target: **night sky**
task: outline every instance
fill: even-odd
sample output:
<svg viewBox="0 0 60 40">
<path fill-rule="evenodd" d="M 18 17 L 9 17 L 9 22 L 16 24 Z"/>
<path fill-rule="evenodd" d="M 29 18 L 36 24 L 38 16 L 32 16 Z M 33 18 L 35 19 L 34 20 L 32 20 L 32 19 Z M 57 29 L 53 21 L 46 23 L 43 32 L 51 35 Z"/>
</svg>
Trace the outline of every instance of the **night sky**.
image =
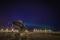
<svg viewBox="0 0 60 40">
<path fill-rule="evenodd" d="M 58 22 L 60 22 L 59 9 L 60 5 L 59 7 L 59 2 L 57 1 L 51 1 L 53 0 L 47 1 L 48 0 L 42 1 L 44 0 L 40 1 L 37 1 L 33 0 L 35 1 L 29 0 L 30 1 L 25 0 L 24 2 L 24 0 L 20 1 L 17 0 L 13 1 L 9 0 L 11 1 L 0 1 L 0 25 L 3 24 L 7 24 L 7 25 L 13 21 L 14 20 L 20 19 L 24 21 L 26 25 L 43 25 L 41 24 L 48 25 L 58 26 L 55 28 L 59 29 L 60 27 L 60 23 Z"/>
</svg>

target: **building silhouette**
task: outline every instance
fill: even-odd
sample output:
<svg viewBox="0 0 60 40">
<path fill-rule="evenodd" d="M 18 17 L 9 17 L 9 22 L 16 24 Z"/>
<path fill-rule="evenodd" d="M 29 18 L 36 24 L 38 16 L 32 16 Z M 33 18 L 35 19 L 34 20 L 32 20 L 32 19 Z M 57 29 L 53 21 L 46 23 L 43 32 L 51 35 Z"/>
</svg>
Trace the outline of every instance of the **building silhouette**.
<svg viewBox="0 0 60 40">
<path fill-rule="evenodd" d="M 13 28 L 18 29 L 21 33 L 21 31 L 25 31 L 26 27 L 24 26 L 24 22 L 21 20 L 15 20 L 17 21 L 13 21 L 12 26 L 13 24 Z"/>
</svg>

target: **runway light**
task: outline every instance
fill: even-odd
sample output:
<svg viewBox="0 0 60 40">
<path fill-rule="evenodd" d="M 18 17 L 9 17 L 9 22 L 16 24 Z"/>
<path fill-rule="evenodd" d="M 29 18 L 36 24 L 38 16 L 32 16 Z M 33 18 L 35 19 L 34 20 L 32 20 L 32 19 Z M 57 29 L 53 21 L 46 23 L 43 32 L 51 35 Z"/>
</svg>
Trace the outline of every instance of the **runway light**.
<svg viewBox="0 0 60 40">
<path fill-rule="evenodd" d="M 11 30 L 14 31 L 14 29 Z"/>
<path fill-rule="evenodd" d="M 14 32 L 19 32 L 19 30 L 14 30 Z"/>
<path fill-rule="evenodd" d="M 25 30 L 25 32 L 30 32 L 27 30 Z"/>
<path fill-rule="evenodd" d="M 0 30 L 3 31 L 3 29 Z"/>
<path fill-rule="evenodd" d="M 23 36 L 24 34 L 25 33 L 20 33 L 20 36 Z"/>
<path fill-rule="evenodd" d="M 4 30 L 7 32 L 8 32 L 8 29 Z"/>
</svg>

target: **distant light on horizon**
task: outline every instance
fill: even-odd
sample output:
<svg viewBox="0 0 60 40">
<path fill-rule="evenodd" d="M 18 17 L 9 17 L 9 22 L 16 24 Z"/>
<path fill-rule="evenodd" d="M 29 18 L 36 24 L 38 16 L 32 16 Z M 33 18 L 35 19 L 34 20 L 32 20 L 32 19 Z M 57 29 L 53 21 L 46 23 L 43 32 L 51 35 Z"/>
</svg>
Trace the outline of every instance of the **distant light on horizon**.
<svg viewBox="0 0 60 40">
<path fill-rule="evenodd" d="M 3 29 L 0 30 L 0 32 L 19 32 L 19 30 L 14 29 L 10 29 L 6 28 L 5 30 Z"/>
<path fill-rule="evenodd" d="M 34 29 L 33 32 L 52 32 L 52 30 L 48 29 L 49 30 L 45 29 L 43 30 L 41 29 Z"/>
</svg>

